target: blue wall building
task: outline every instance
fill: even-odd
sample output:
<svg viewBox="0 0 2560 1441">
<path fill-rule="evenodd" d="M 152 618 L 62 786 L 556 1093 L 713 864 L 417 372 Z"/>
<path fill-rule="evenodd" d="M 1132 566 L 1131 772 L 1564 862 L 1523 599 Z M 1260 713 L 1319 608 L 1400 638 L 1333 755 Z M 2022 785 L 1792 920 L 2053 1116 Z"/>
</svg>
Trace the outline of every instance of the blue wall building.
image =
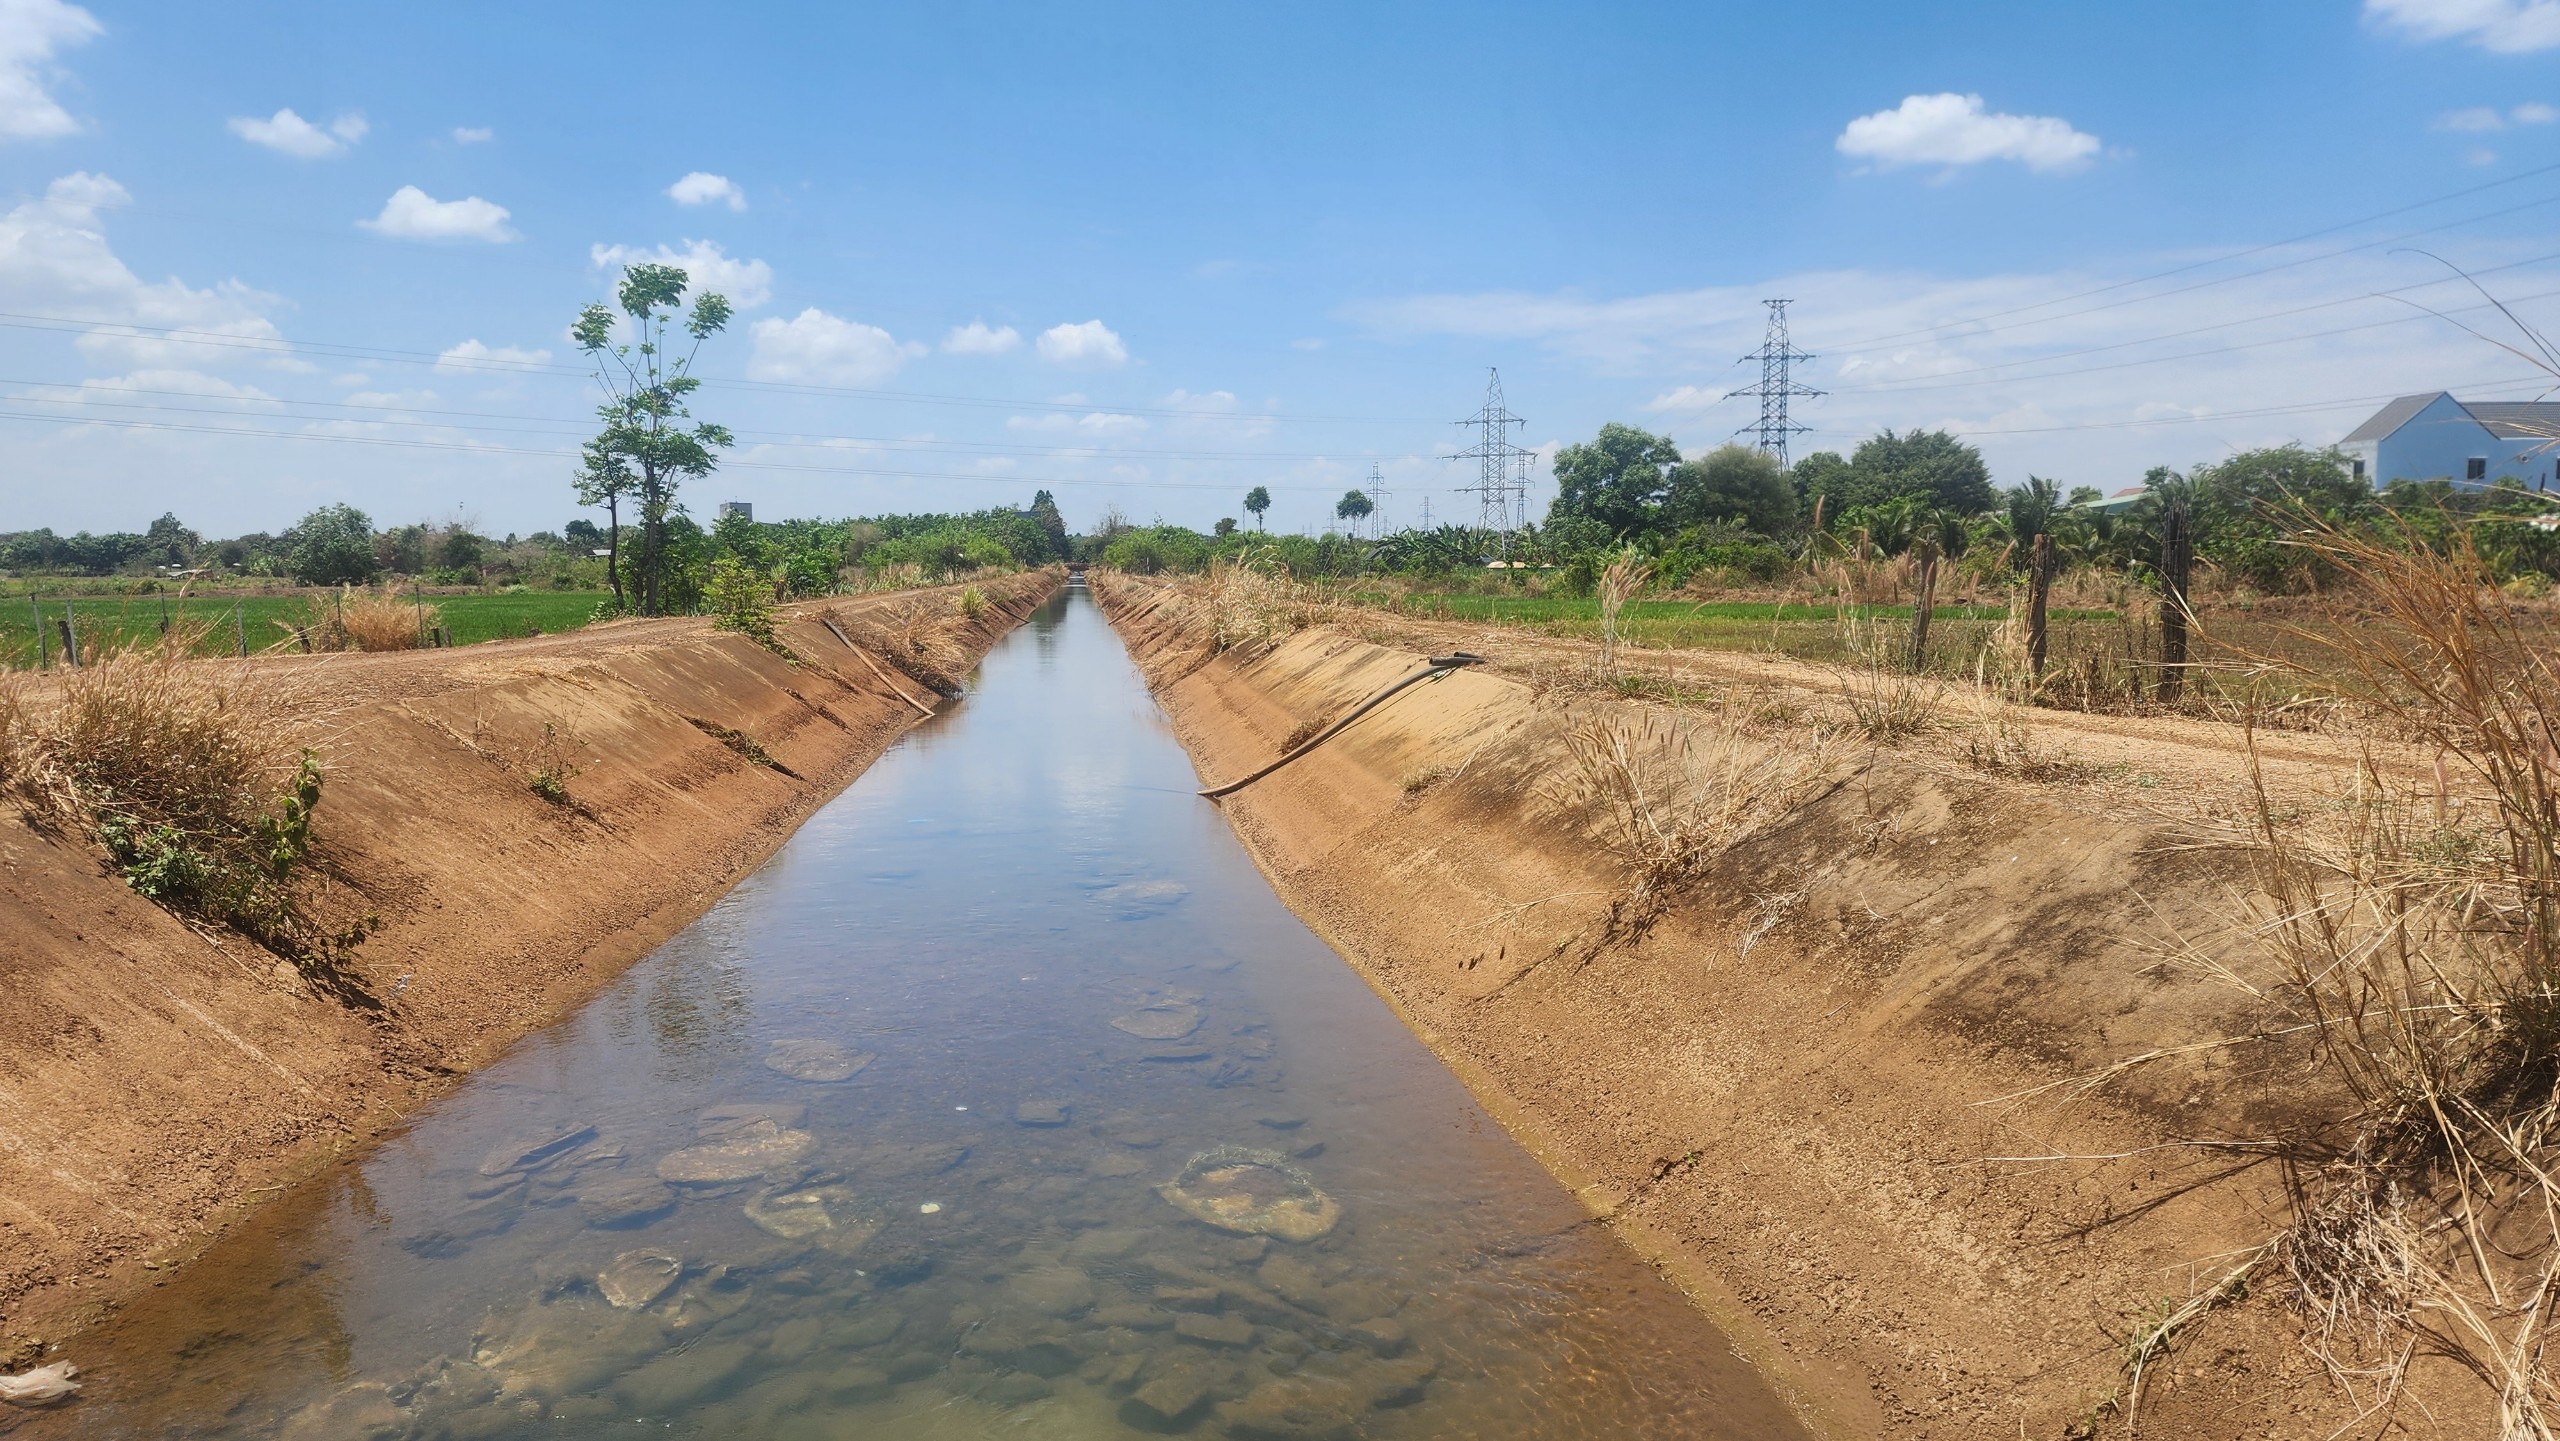
<svg viewBox="0 0 2560 1441">
<path fill-rule="evenodd" d="M 2560 488 L 2554 465 L 2560 463 L 2560 402 L 2460 402 L 2446 392 L 2397 397 L 2345 438 L 2338 446 L 2358 475 L 2380 489 L 2396 481 L 2450 480 L 2458 486 L 2487 487 L 2507 477 L 2536 493 Z"/>
</svg>

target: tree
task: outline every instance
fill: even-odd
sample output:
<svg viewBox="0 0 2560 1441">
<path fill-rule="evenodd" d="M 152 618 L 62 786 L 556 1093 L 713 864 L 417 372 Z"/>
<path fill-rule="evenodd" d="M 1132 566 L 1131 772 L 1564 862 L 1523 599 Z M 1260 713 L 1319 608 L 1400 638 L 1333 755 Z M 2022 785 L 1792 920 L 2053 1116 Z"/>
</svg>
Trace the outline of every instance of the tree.
<svg viewBox="0 0 2560 1441">
<path fill-rule="evenodd" d="M 1778 539 L 1797 529 L 1798 505 L 1795 489 L 1772 455 L 1742 444 L 1727 444 L 1699 459 L 1682 462 L 1672 470 L 1661 509 L 1672 530 L 1719 522 L 1735 524 L 1761 536 Z"/>
<path fill-rule="evenodd" d="M 457 527 L 446 536 L 438 547 L 437 556 L 438 565 L 451 570 L 475 572 L 481 568 L 485 557 L 482 539 L 463 528 Z"/>
<path fill-rule="evenodd" d="M 1273 501 L 1266 487 L 1256 485 L 1249 490 L 1243 499 L 1243 508 L 1255 517 L 1258 530 L 1266 529 L 1264 518 Z"/>
<path fill-rule="evenodd" d="M 583 466 L 572 484 L 582 505 L 605 507 L 609 518 L 606 533 L 608 583 L 614 597 L 614 610 L 622 613 L 629 609 L 619 571 L 619 505 L 634 487 L 634 478 L 626 461 L 610 449 L 602 436 L 588 442 L 582 452 Z"/>
<path fill-rule="evenodd" d="M 1682 460 L 1671 440 L 1616 423 L 1607 423 L 1592 442 L 1567 445 L 1557 452 L 1553 465 L 1560 493 L 1549 509 L 1550 521 L 1567 517 L 1585 517 L 1606 526 L 1614 536 L 1646 531 L 1657 522 L 1657 509 L 1666 491 L 1669 471 Z"/>
<path fill-rule="evenodd" d="M 144 539 L 145 559 L 155 565 L 174 567 L 187 565 L 202 542 L 201 537 L 181 523 L 173 512 L 165 513 L 151 524 Z"/>
<path fill-rule="evenodd" d="M 1941 431 L 1911 431 L 1900 435 L 1888 428 L 1859 445 L 1849 463 L 1866 494 L 1851 503 L 1872 503 L 1907 495 L 1923 496 L 1932 507 L 1971 515 L 1991 508 L 1992 500 L 1989 472 L 1978 450 Z"/>
<path fill-rule="evenodd" d="M 2009 538 L 2020 550 L 2021 562 L 2036 536 L 2051 533 L 2056 516 L 2063 507 L 2059 487 L 2056 482 L 2031 475 L 2026 485 L 2006 492 L 2005 501 Z"/>
<path fill-rule="evenodd" d="M 1044 559 L 1064 558 L 1068 550 L 1067 530 L 1062 514 L 1051 493 L 1044 488 L 1036 492 L 1029 511 L 1048 540 L 1048 554 Z"/>
<path fill-rule="evenodd" d="M 571 329 L 574 340 L 596 366 L 595 376 L 608 398 L 598 411 L 605 425 L 593 444 L 602 456 L 630 471 L 642 529 L 639 562 L 642 613 L 663 614 L 669 564 L 668 520 L 681 479 L 707 477 L 716 467 L 716 451 L 734 442 L 727 428 L 707 423 L 682 426 L 690 417 L 686 399 L 701 383 L 689 371 L 703 341 L 724 328 L 733 311 L 725 297 L 712 292 L 696 296 L 689 312 L 680 309 L 689 278 L 681 267 L 644 263 L 627 267 L 616 294 L 622 316 L 601 302 L 588 305 Z M 693 341 L 680 357 L 669 352 L 668 328 L 678 325 Z M 627 320 L 630 338 L 617 344 L 616 327 Z"/>
<path fill-rule="evenodd" d="M 377 571 L 370 517 L 351 506 L 342 504 L 322 507 L 309 513 L 292 529 L 287 568 L 298 582 L 314 585 L 369 584 Z"/>
<path fill-rule="evenodd" d="M 1373 513 L 1375 508 L 1374 503 L 1364 492 L 1355 488 L 1346 492 L 1335 507 L 1335 515 L 1340 519 L 1355 523 Z"/>
<path fill-rule="evenodd" d="M 1223 538 L 1234 534 L 1238 528 L 1236 520 L 1231 517 L 1223 517 L 1215 522 L 1213 534 L 1218 537 Z"/>
</svg>

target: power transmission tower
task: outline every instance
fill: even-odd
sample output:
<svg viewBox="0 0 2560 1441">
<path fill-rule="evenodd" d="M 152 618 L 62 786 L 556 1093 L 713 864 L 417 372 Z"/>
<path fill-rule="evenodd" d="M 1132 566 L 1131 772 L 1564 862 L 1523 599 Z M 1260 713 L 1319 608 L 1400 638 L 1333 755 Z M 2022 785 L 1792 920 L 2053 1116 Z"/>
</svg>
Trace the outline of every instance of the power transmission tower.
<svg viewBox="0 0 2560 1441">
<path fill-rule="evenodd" d="M 1820 397 L 1824 392 L 1791 380 L 1791 364 L 1814 356 L 1791 345 L 1786 315 L 1787 298 L 1765 300 L 1769 313 L 1763 346 L 1741 359 L 1760 361 L 1762 369 L 1761 382 L 1729 392 L 1726 399 L 1757 395 L 1761 406 L 1758 421 L 1739 428 L 1734 434 L 1756 433 L 1756 447 L 1775 456 L 1782 468 L 1789 465 L 1788 436 L 1808 431 L 1810 427 L 1790 422 L 1789 399 Z"/>
<path fill-rule="evenodd" d="M 1420 528 L 1427 532 L 1433 528 L 1433 522 L 1430 496 L 1426 494 L 1421 503 Z"/>
<path fill-rule="evenodd" d="M 1365 491 L 1373 505 L 1371 517 L 1373 539 L 1382 539 L 1386 526 L 1386 500 L 1388 492 L 1378 463 L 1373 462 L 1366 484 Z"/>
<path fill-rule="evenodd" d="M 1504 560 L 1508 560 L 1515 514 L 1525 510 L 1526 462 L 1535 454 L 1512 443 L 1512 428 L 1526 425 L 1524 419 L 1508 412 L 1497 370 L 1489 368 L 1487 398 L 1478 413 L 1455 424 L 1475 427 L 1480 435 L 1476 444 L 1449 457 L 1454 460 L 1476 459 L 1479 466 L 1478 483 L 1457 490 L 1479 496 L 1479 529 L 1500 534 Z"/>
</svg>

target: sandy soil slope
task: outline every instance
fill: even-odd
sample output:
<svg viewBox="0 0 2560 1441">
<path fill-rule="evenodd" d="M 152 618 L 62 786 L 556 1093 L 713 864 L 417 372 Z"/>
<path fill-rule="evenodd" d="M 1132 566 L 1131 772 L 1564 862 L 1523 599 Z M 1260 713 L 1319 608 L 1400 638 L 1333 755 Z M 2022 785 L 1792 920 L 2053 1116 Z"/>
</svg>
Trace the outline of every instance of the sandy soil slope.
<svg viewBox="0 0 2560 1441">
<path fill-rule="evenodd" d="M 2093 1092 L 2066 1083 L 2132 1056 L 2251 1032 L 2254 1004 L 2237 988 L 2169 959 L 2182 935 L 2247 970 L 2250 953 L 2226 906 L 2247 872 L 2234 851 L 2195 844 L 2240 804 L 2246 775 L 2232 731 L 2193 722 L 2034 717 L 2038 742 L 2087 761 L 2065 780 L 2032 781 L 1968 763 L 1961 725 L 1890 748 L 1852 747 L 1799 807 L 1726 851 L 1641 934 L 1611 934 L 1608 915 L 1629 874 L 1571 757 L 1566 737 L 1612 715 L 1662 730 L 1680 722 L 1663 708 L 1537 683 L 1576 644 L 1356 615 L 1255 652 L 1213 653 L 1203 603 L 1173 587 L 1106 575 L 1099 591 L 1208 782 L 1260 767 L 1304 724 L 1332 717 L 1420 664 L 1423 652 L 1466 644 L 1504 663 L 1413 688 L 1298 762 L 1221 804 L 1280 891 L 1608 1223 L 1675 1274 L 1820 1429 L 1842 1437 L 2052 1437 L 2122 1433 L 2123 1342 L 2147 1312 L 2196 1294 L 2279 1225 L 2281 1193 L 2273 1165 L 2181 1142 L 2246 1139 L 2330 1102 L 2298 1050 L 2273 1041 L 2203 1049 L 2136 1067 Z M 2211 1315 L 2146 1377 L 2138 1432 L 2194 1437 L 2326 1437 L 2356 1417 L 2265 1287 Z M 1753 657 L 1647 659 L 1743 683 L 1755 734 L 1779 749 L 1806 743 L 1811 711 L 1839 701 L 1836 676 Z M 2439 1374 L 2418 1389 L 2436 1411 L 2399 1417 L 2412 1434 L 2478 1435 L 2476 1397 Z M 2334 780 L 2344 747 L 2310 736 L 2269 745 L 2277 785 Z"/>
<path fill-rule="evenodd" d="M 862 635 L 861 623 L 915 612 L 959 658 L 974 659 L 1057 587 L 1054 571 L 982 582 L 983 612 L 963 617 L 954 588 L 787 607 L 780 635 L 802 665 L 698 620 L 630 621 L 468 649 L 264 660 L 301 706 L 326 779 L 315 831 L 329 917 L 380 916 L 355 965 L 367 1004 L 315 993 L 289 965 L 233 936 L 201 933 L 132 893 L 90 847 L 39 833 L 12 809 L 0 816 L 0 1351 L 23 1354 L 193 1253 L 225 1218 L 397 1120 L 444 1084 L 575 1005 L 697 914 L 908 728 L 931 693 L 893 668 L 879 673 L 820 619 Z M 548 724 L 577 768 L 562 807 L 531 792 Z M 761 765 L 718 736 L 721 729 L 751 738 L 773 762 Z"/>
</svg>

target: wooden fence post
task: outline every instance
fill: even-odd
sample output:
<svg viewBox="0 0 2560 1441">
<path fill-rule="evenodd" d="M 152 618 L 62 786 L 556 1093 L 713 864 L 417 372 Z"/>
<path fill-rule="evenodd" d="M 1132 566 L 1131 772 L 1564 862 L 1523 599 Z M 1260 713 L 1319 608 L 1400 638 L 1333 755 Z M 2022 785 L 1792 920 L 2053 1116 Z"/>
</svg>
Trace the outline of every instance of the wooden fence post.
<svg viewBox="0 0 2560 1441">
<path fill-rule="evenodd" d="M 2049 533 L 2039 532 L 2033 539 L 2030 560 L 2030 589 L 2027 646 L 2031 675 L 2040 680 L 2047 662 L 2048 638 L 2047 607 L 2053 568 L 2052 540 Z"/>
<path fill-rule="evenodd" d="M 2173 496 L 2163 509 L 2160 565 L 2163 584 L 2161 616 L 2161 673 L 2156 696 L 2163 705 L 2175 704 L 2180 699 L 2188 650 L 2188 588 L 2192 554 L 2188 507 L 2183 496 Z"/>
</svg>

